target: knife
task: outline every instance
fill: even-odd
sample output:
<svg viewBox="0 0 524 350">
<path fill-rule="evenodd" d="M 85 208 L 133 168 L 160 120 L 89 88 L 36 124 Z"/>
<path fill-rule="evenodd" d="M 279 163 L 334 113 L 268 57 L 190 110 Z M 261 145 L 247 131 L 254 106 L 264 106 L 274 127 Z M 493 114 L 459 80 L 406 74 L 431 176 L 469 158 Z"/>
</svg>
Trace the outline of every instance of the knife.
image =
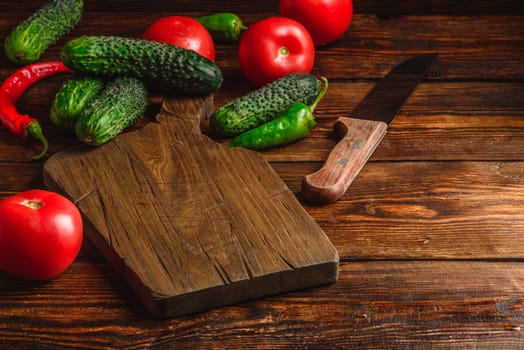
<svg viewBox="0 0 524 350">
<path fill-rule="evenodd" d="M 331 152 L 321 169 L 304 177 L 302 183 L 302 196 L 309 202 L 324 204 L 336 202 L 347 190 L 385 135 L 389 124 L 416 87 L 425 76 L 427 71 L 437 56 L 437 53 L 417 55 L 401 63 L 394 68 L 383 78 L 374 87 L 355 108 L 348 117 L 340 117 L 334 124 L 334 131 L 341 139 Z"/>
</svg>

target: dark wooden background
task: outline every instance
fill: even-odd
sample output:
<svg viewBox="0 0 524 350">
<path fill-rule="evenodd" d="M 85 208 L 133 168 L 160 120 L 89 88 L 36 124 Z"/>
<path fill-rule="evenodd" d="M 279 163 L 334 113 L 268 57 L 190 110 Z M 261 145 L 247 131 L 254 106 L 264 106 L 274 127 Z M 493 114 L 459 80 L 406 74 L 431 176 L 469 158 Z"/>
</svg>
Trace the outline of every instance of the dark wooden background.
<svg viewBox="0 0 524 350">
<path fill-rule="evenodd" d="M 417 53 L 439 52 L 439 57 L 428 76 L 403 107 L 379 148 L 339 203 L 326 206 L 303 205 L 337 247 L 341 258 L 339 281 L 335 284 L 247 302 L 165 321 L 152 318 L 117 274 L 86 239 L 78 259 L 65 273 L 52 281 L 41 283 L 23 282 L 0 272 L 0 349 L 145 349 L 152 348 L 195 349 L 437 349 L 454 348 L 477 349 L 524 349 L 524 7 L 520 0 L 478 1 L 426 0 L 412 1 L 354 0 L 355 13 L 349 32 L 334 44 L 318 49 L 313 73 L 330 78 L 330 90 L 317 109 L 317 126 L 306 139 L 289 146 L 262 153 L 300 200 L 300 178 L 319 168 L 336 141 L 330 130 L 336 117 L 346 115 L 385 73 L 401 61 Z M 84 16 L 76 29 L 46 52 L 41 60 L 56 60 L 62 43 L 81 34 L 111 34 L 138 37 L 154 19 L 173 14 L 195 16 L 225 11 L 236 12 L 248 24 L 278 13 L 278 1 L 116 1 L 86 0 Z M 39 146 L 24 142 L 0 126 L 0 199 L 21 191 L 43 187 L 41 162 L 30 161 Z M 49 106 L 64 77 L 59 75 L 39 83 L 20 99 L 19 110 L 40 118 L 51 144 L 50 155 L 77 144 L 76 140 L 53 128 L 48 117 Z M 216 107 L 254 88 L 241 77 L 234 45 L 217 45 L 217 59 L 226 80 L 215 96 Z M 2 44 L 12 27 L 42 5 L 43 1 L 0 1 L 0 40 Z M 161 96 L 153 94 L 148 114 L 135 128 L 152 120 L 160 106 Z M 3 49 L 0 55 L 0 80 L 9 75 L 16 67 L 7 62 Z"/>
</svg>

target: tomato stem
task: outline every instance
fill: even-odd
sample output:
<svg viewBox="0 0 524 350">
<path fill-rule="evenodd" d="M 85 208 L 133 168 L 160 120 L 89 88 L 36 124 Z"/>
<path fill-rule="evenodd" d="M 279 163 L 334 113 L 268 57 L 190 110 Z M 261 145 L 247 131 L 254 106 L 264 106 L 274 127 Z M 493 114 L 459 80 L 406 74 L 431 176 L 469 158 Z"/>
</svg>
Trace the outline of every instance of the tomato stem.
<svg viewBox="0 0 524 350">
<path fill-rule="evenodd" d="M 36 200 L 24 200 L 21 204 L 27 207 L 32 209 L 37 210 L 44 206 L 45 204 L 44 202 Z"/>
<path fill-rule="evenodd" d="M 289 55 L 289 49 L 286 47 L 281 47 L 279 50 L 279 54 L 284 57 Z"/>
</svg>

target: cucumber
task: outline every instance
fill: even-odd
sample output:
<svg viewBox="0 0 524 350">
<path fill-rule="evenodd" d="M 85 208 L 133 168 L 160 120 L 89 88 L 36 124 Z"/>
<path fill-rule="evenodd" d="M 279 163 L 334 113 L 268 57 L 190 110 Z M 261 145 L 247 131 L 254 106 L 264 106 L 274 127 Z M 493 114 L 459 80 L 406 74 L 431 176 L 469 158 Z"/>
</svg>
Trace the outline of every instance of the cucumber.
<svg viewBox="0 0 524 350">
<path fill-rule="evenodd" d="M 83 109 L 75 127 L 75 131 L 76 135 L 80 141 L 86 144 L 96 146 L 102 145 L 116 136 L 125 129 L 143 116 L 148 104 L 148 95 L 147 90 L 143 82 L 135 78 L 129 77 L 118 77 L 107 83 L 103 90 Z"/>
<path fill-rule="evenodd" d="M 50 118 L 53 123 L 61 128 L 72 129 L 79 118 L 81 113 L 90 101 L 101 92 L 104 86 L 103 80 L 99 78 L 75 75 L 70 79 L 65 81 L 55 96 L 50 113 Z"/>
<path fill-rule="evenodd" d="M 147 81 L 155 82 L 168 91 L 188 95 L 207 95 L 219 89 L 223 80 L 219 67 L 212 61 L 191 50 L 187 50 L 176 46 L 154 41 L 116 36 L 83 36 L 66 43 L 62 48 L 61 57 L 64 64 L 74 71 L 101 76 L 130 76 Z"/>
<path fill-rule="evenodd" d="M 292 104 L 298 102 L 310 105 L 315 99 L 319 93 L 320 89 L 321 81 L 313 75 L 304 73 L 292 73 L 274 81 L 269 84 L 227 103 L 214 112 L 210 118 L 210 124 L 213 129 L 220 134 L 226 136 L 233 136 L 258 126 L 274 118 Z"/>
<path fill-rule="evenodd" d="M 83 10 L 83 0 L 51 0 L 32 15 L 19 24 L 8 36 L 4 44 L 5 51 L 9 60 L 19 65 L 28 64 L 38 60 L 43 52 L 66 34 L 80 21 Z"/>
</svg>

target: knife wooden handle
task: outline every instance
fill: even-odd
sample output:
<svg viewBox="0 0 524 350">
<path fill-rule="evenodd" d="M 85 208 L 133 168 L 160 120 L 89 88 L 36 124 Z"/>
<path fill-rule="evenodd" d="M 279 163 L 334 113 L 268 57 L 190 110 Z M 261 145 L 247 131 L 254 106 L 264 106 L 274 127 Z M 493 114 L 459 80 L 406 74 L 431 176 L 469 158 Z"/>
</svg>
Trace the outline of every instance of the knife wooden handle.
<svg viewBox="0 0 524 350">
<path fill-rule="evenodd" d="M 331 152 L 322 168 L 316 172 L 308 175 L 303 178 L 302 185 L 302 194 L 307 201 L 322 204 L 326 204 L 335 202 L 345 193 L 352 182 L 370 157 L 385 135 L 387 130 L 387 124 L 383 122 L 341 117 L 334 123 L 334 130 L 341 139 Z"/>
</svg>

